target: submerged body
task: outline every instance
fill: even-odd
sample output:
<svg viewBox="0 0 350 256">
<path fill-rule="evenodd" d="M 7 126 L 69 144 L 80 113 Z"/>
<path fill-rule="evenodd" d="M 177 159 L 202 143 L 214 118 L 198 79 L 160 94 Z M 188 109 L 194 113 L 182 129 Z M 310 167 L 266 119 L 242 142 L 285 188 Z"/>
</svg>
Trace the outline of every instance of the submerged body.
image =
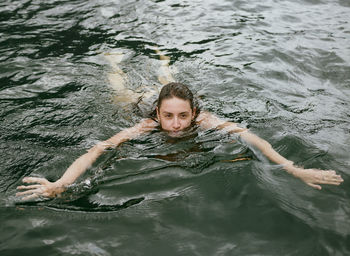
<svg viewBox="0 0 350 256">
<path fill-rule="evenodd" d="M 23 199 L 27 200 L 39 197 L 54 197 L 66 190 L 66 187 L 75 182 L 97 159 L 108 148 L 117 147 L 122 143 L 128 140 L 132 139 L 159 128 L 166 132 L 171 137 L 180 137 L 190 128 L 195 124 L 203 129 L 220 129 L 230 133 L 235 133 L 244 141 L 249 145 L 259 150 L 271 161 L 282 166 L 285 171 L 300 179 L 308 185 L 317 189 L 321 189 L 321 184 L 340 185 L 344 180 L 332 170 L 305 169 L 298 167 L 275 151 L 268 142 L 260 138 L 246 129 L 240 127 L 235 123 L 225 121 L 206 111 L 202 111 L 196 106 L 192 92 L 183 84 L 171 82 L 174 80 L 168 71 L 167 66 L 169 62 L 163 62 L 161 70 L 166 70 L 165 74 L 159 76 L 159 81 L 164 85 L 159 95 L 157 105 L 155 109 L 156 116 L 144 119 L 134 126 L 123 130 L 105 141 L 99 143 L 93 147 L 86 153 L 73 162 L 60 179 L 55 182 L 50 182 L 44 178 L 28 177 L 23 179 L 23 183 L 34 183 L 31 185 L 19 186 L 18 190 L 25 190 L 17 193 L 17 196 L 23 196 Z M 113 87 L 122 90 L 126 77 L 124 73 L 116 66 L 116 71 L 110 80 Z M 140 95 L 128 89 L 119 93 L 119 100 L 128 98 L 132 101 L 136 101 Z M 162 60 L 168 61 L 168 59 L 161 55 Z"/>
</svg>

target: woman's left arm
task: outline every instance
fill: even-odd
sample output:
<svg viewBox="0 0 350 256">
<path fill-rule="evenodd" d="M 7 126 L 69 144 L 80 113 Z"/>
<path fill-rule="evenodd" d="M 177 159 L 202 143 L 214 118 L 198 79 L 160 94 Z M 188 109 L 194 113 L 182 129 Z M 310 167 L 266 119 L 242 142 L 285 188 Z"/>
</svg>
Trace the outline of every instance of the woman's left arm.
<svg viewBox="0 0 350 256">
<path fill-rule="evenodd" d="M 295 166 L 293 162 L 285 158 L 275 151 L 269 143 L 256 135 L 250 132 L 246 129 L 238 127 L 237 124 L 230 122 L 226 122 L 207 112 L 203 112 L 197 119 L 200 126 L 207 129 L 214 128 L 221 129 L 226 131 L 230 133 L 235 133 L 239 135 L 244 141 L 260 150 L 268 159 L 275 163 L 280 165 L 289 173 L 300 179 L 310 186 L 316 189 L 320 189 L 322 188 L 320 184 L 339 185 L 344 181 L 339 174 L 338 176 L 334 170 L 305 169 L 304 168 Z"/>
</svg>

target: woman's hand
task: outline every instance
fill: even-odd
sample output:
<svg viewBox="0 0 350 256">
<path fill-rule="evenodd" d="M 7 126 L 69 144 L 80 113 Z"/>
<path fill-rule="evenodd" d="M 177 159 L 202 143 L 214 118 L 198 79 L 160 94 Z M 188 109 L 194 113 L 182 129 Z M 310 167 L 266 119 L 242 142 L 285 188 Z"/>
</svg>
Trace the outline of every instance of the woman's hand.
<svg viewBox="0 0 350 256">
<path fill-rule="evenodd" d="M 333 170 L 329 170 L 311 169 L 305 169 L 294 166 L 290 168 L 286 168 L 288 172 L 289 172 L 295 176 L 295 177 L 299 178 L 308 185 L 316 189 L 320 190 L 323 188 L 318 184 L 340 185 L 343 181 L 343 180 L 341 176 L 336 174 L 337 173 Z"/>
<path fill-rule="evenodd" d="M 17 190 L 22 190 L 21 192 L 17 192 L 16 195 L 20 197 L 23 196 L 22 200 L 30 200 L 35 199 L 41 197 L 48 198 L 52 198 L 56 197 L 62 193 L 65 189 L 62 185 L 57 182 L 59 181 L 53 182 L 49 182 L 47 179 L 43 178 L 30 177 L 26 177 L 21 181 L 28 184 L 33 184 L 31 185 L 25 185 L 19 186 L 18 185 Z"/>
</svg>

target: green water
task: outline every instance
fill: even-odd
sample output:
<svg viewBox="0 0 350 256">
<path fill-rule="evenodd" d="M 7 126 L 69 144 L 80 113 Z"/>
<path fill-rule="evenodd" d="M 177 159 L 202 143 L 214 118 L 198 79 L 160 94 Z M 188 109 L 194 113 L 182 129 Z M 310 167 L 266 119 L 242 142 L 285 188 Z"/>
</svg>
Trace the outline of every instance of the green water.
<svg viewBox="0 0 350 256">
<path fill-rule="evenodd" d="M 5 0 L 0 3 L 0 114 L 1 119 L 0 208 L 1 223 L 0 255 L 350 255 L 350 191 L 349 187 L 350 117 L 350 3 L 344 0 L 256 1 L 114 1 L 110 0 L 74 1 Z M 241 123 L 266 140 L 281 154 L 301 166 L 337 170 L 345 180 L 340 187 L 325 186 L 318 192 L 289 175 L 243 144 L 231 142 L 236 137 L 214 131 L 199 131 L 197 135 L 175 143 L 167 140 L 162 133 L 156 132 L 128 142 L 117 149 L 108 152 L 59 199 L 22 203 L 14 196 L 23 176 L 32 175 L 57 180 L 73 161 L 96 143 L 137 122 L 142 117 L 122 110 L 113 103 L 106 75 L 112 70 L 101 54 L 106 52 L 121 51 L 127 55 L 120 67 L 128 76 L 133 87 L 158 85 L 157 73 L 160 63 L 153 49 L 156 45 L 170 57 L 176 80 L 188 84 L 200 99 L 204 108 L 227 120 Z M 250 161 L 226 162 L 240 156 L 250 157 Z"/>
</svg>

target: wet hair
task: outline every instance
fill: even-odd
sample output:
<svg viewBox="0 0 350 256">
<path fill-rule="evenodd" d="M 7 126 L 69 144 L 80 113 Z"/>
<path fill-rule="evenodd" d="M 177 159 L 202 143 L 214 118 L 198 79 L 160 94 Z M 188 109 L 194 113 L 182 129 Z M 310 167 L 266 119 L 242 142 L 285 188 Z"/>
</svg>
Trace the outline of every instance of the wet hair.
<svg viewBox="0 0 350 256">
<path fill-rule="evenodd" d="M 188 87 L 187 85 L 180 83 L 175 82 L 171 82 L 163 86 L 160 92 L 156 105 L 159 109 L 164 99 L 170 99 L 174 97 L 176 97 L 183 100 L 188 100 L 192 111 L 195 107 L 196 109 L 195 117 L 194 119 L 197 117 L 200 112 L 200 107 L 199 109 L 198 103 L 192 92 Z M 156 117 L 156 111 L 155 108 L 151 115 L 152 119 Z"/>
<path fill-rule="evenodd" d="M 174 97 L 176 97 L 183 100 L 188 100 L 190 101 L 191 109 L 193 110 L 194 105 L 193 104 L 193 94 L 189 88 L 185 85 L 180 83 L 171 82 L 173 83 L 169 83 L 162 87 L 161 91 L 158 98 L 157 105 L 158 109 L 160 108 L 161 104 L 164 99 L 170 99 Z"/>
</svg>

